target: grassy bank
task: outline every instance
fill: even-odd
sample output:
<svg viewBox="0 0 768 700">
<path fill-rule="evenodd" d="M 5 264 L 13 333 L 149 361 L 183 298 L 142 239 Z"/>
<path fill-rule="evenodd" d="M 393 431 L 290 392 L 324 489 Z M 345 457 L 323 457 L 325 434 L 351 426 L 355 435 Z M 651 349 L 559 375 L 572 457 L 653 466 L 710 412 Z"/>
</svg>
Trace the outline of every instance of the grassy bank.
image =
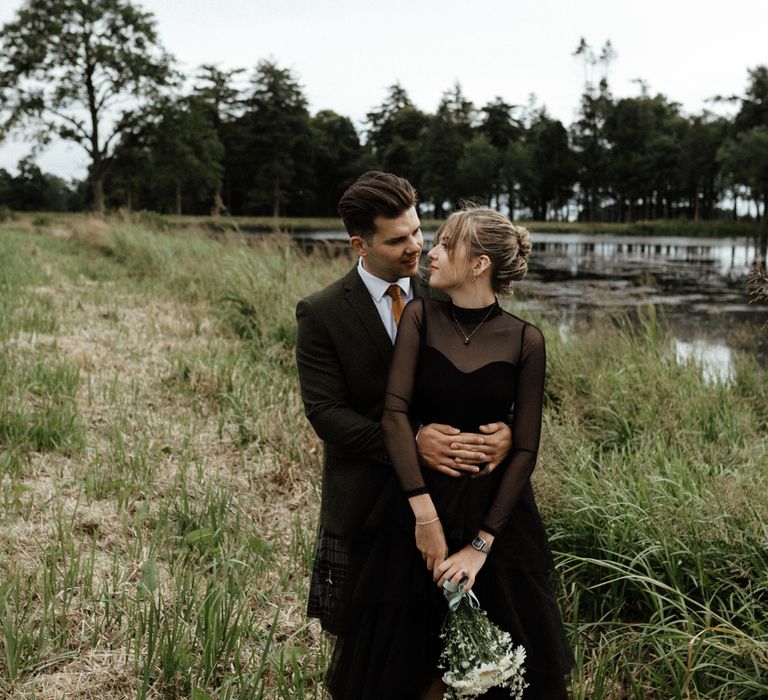
<svg viewBox="0 0 768 700">
<path fill-rule="evenodd" d="M 534 232 L 609 235 L 710 238 L 721 237 L 757 237 L 767 229 L 754 222 L 665 220 L 626 222 L 628 223 L 532 221 L 522 220 L 524 224 Z M 218 218 L 193 216 L 168 216 L 161 219 L 170 227 L 183 229 L 192 226 L 214 231 L 240 230 L 246 232 L 275 232 L 300 233 L 308 231 L 343 231 L 343 225 L 340 219 L 335 218 L 243 217 Z M 422 218 L 422 226 L 425 231 L 436 231 L 441 223 L 439 219 Z"/>
<path fill-rule="evenodd" d="M 185 232 L 196 230 L 202 233 L 281 233 L 296 234 L 313 231 L 343 231 L 343 224 L 339 218 L 327 217 L 259 217 L 245 216 L 219 217 L 186 215 L 182 216 L 164 215 L 153 212 L 116 212 L 108 216 L 108 220 L 114 224 L 130 223 L 156 228 Z M 534 232 L 553 233 L 603 234 L 610 235 L 711 238 L 722 237 L 759 237 L 767 234 L 768 228 L 756 222 L 664 220 L 630 222 L 626 223 L 533 221 L 520 221 Z M 38 212 L 34 213 L 13 213 L 9 224 L 15 223 L 25 226 L 31 225 L 40 228 L 55 226 L 74 227 L 89 219 L 88 214 Z M 423 218 L 422 223 L 424 231 L 434 231 L 440 226 L 441 220 Z"/>
<path fill-rule="evenodd" d="M 300 406 L 293 356 L 295 300 L 340 275 L 349 261 L 302 255 L 285 239 L 254 242 L 159 233 L 144 226 L 78 218 L 6 222 L 0 234 L 0 691 L 12 697 L 153 698 L 319 698 L 328 649 L 317 628 L 303 617 L 319 499 L 320 449 Z M 732 386 L 704 383 L 699 366 L 676 364 L 668 340 L 650 316 L 641 330 L 604 326 L 566 340 L 544 324 L 549 346 L 547 412 L 536 484 L 557 555 L 564 611 L 579 663 L 574 680 L 575 698 L 753 698 L 768 693 L 768 583 L 765 579 L 768 511 L 768 376 L 750 357 L 740 357 Z"/>
</svg>

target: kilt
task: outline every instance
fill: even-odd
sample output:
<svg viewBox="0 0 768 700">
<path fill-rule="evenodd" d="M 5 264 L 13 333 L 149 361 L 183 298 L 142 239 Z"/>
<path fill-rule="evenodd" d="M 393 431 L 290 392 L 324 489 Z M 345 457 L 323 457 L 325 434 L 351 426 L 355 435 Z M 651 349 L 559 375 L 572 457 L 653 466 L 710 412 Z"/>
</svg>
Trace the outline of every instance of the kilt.
<svg viewBox="0 0 768 700">
<path fill-rule="evenodd" d="M 320 525 L 308 599 L 307 616 L 319 619 L 324 630 L 332 634 L 338 633 L 343 607 L 343 596 L 349 573 L 349 546 L 347 540 L 331 533 Z"/>
</svg>

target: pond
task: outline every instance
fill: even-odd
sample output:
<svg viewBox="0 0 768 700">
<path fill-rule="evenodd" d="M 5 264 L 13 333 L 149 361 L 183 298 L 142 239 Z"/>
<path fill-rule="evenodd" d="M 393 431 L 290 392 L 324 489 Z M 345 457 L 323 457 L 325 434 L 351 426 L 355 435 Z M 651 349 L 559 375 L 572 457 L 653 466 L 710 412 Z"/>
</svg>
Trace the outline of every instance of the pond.
<svg viewBox="0 0 768 700">
<path fill-rule="evenodd" d="M 750 304 L 746 278 L 752 264 L 765 258 L 765 251 L 755 239 L 729 238 L 646 237 L 568 233 L 534 233 L 534 248 L 530 260 L 528 277 L 515 287 L 521 313 L 530 312 L 556 322 L 563 331 L 622 314 L 633 316 L 652 305 L 661 321 L 676 336 L 678 358 L 696 357 L 711 377 L 726 377 L 730 371 L 733 349 L 754 351 L 765 363 L 768 359 L 768 330 L 762 331 L 761 326 L 768 321 L 768 304 Z M 319 232 L 302 236 L 314 240 L 345 242 L 349 238 L 342 232 Z M 433 235 L 425 232 L 425 249 L 429 248 Z"/>
<path fill-rule="evenodd" d="M 727 375 L 731 361 L 731 348 L 755 351 L 764 361 L 768 355 L 768 333 L 760 329 L 768 319 L 768 305 L 750 303 L 746 280 L 751 265 L 764 258 L 765 252 L 754 239 L 644 238 L 622 236 L 534 233 L 534 250 L 531 255 L 528 278 L 517 285 L 524 308 L 556 321 L 566 328 L 623 313 L 633 315 L 652 304 L 663 324 L 671 330 L 677 340 L 679 358 L 696 357 L 712 375 Z"/>
</svg>

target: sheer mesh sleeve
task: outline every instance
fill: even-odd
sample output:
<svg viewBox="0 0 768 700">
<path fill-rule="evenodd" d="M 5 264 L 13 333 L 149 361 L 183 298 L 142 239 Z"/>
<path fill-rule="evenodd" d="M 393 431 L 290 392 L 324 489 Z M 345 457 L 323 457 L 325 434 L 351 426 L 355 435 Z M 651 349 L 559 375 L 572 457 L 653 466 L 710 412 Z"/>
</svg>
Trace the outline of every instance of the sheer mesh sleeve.
<svg viewBox="0 0 768 700">
<path fill-rule="evenodd" d="M 407 496 L 411 496 L 427 492 L 419 464 L 414 434 L 409 418 L 410 405 L 412 400 L 424 320 L 424 302 L 420 298 L 409 303 L 405 308 L 399 324 L 389 376 L 382 420 L 385 444 L 402 486 Z"/>
<path fill-rule="evenodd" d="M 502 530 L 528 481 L 535 467 L 540 438 L 546 359 L 545 345 L 543 335 L 536 327 L 526 324 L 523 331 L 515 390 L 514 413 L 512 424 L 512 447 L 506 471 L 502 478 L 495 498 L 483 522 L 484 529 L 495 535 Z"/>
</svg>

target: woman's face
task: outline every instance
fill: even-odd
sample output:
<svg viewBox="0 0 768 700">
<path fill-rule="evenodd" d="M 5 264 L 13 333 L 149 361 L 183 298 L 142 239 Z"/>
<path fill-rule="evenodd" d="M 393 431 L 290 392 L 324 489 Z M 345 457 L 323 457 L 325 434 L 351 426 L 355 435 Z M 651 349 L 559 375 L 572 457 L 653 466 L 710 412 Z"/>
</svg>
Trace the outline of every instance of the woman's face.
<svg viewBox="0 0 768 700">
<path fill-rule="evenodd" d="M 430 278 L 430 286 L 446 292 L 450 292 L 462 286 L 471 274 L 469 266 L 466 262 L 466 244 L 462 243 L 458 248 L 454 248 L 452 244 L 450 234 L 440 236 L 437 242 L 428 253 Z"/>
</svg>

